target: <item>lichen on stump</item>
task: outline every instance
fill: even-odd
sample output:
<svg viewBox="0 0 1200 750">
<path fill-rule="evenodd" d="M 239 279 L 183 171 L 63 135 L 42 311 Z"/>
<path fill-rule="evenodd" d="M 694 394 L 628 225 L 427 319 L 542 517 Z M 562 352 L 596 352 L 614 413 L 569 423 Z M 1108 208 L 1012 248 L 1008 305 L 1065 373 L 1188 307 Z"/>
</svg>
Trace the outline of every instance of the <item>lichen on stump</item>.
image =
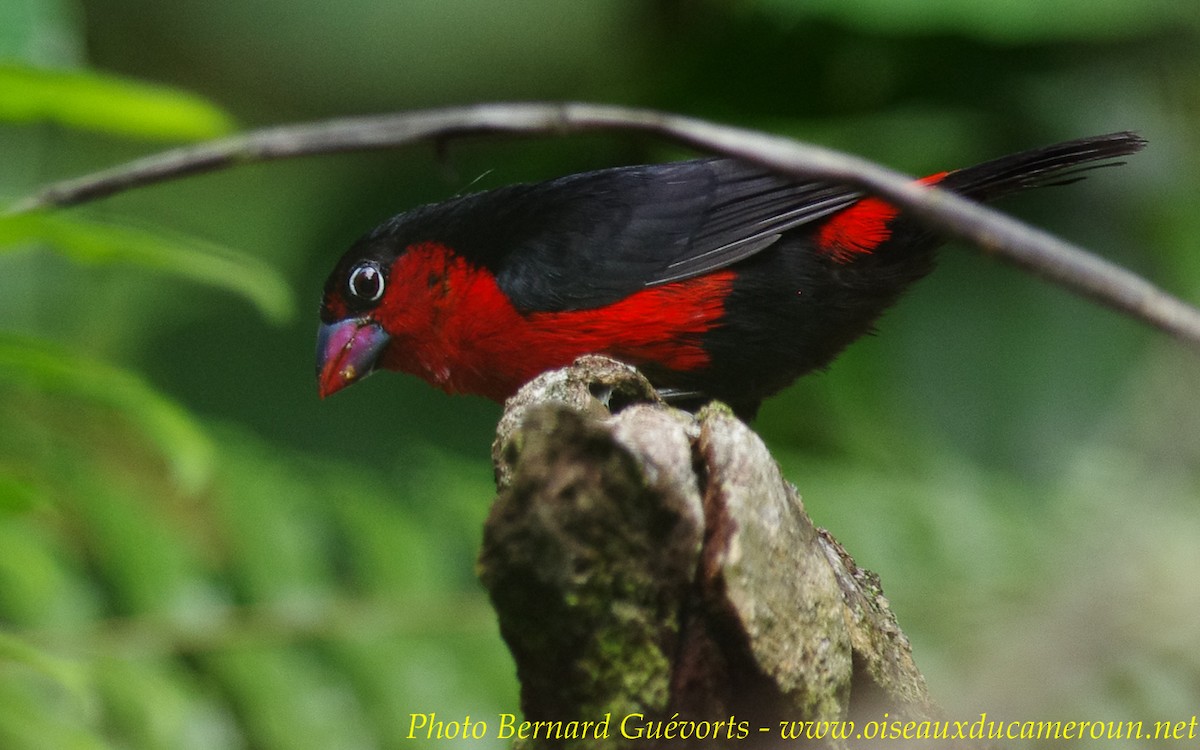
<svg viewBox="0 0 1200 750">
<path fill-rule="evenodd" d="M 534 380 L 507 404 L 493 450 L 499 492 L 486 526 L 478 569 L 499 616 L 501 631 L 516 661 L 525 720 L 564 723 L 546 730 L 564 732 L 609 717 L 604 739 L 589 735 L 563 740 L 526 739 L 520 747 L 649 747 L 655 743 L 623 738 L 618 727 L 625 716 L 716 722 L 745 722 L 751 733 L 738 746 L 774 746 L 780 722 L 858 717 L 936 718 L 936 709 L 875 576 L 859 569 L 832 536 L 812 524 L 795 489 L 787 483 L 759 437 L 718 403 L 691 414 L 666 406 L 640 374 L 625 365 L 594 355 Z M 659 738 L 661 746 L 685 747 L 697 741 Z"/>
</svg>

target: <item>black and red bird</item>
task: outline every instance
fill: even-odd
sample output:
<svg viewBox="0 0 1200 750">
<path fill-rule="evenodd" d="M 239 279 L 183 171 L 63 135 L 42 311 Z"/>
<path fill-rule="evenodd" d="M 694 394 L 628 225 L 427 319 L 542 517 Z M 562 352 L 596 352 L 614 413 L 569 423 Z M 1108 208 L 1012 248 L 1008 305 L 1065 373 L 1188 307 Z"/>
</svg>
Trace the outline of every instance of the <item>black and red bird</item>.
<svg viewBox="0 0 1200 750">
<path fill-rule="evenodd" d="M 825 367 L 852 341 L 871 330 L 879 315 L 933 266 L 938 234 L 879 199 L 827 181 L 792 181 L 736 160 L 709 158 L 665 164 L 606 169 L 529 185 L 515 185 L 421 207 L 390 219 L 360 239 L 342 257 L 325 284 L 317 357 L 320 394 L 325 397 L 381 368 L 412 373 L 445 390 L 503 400 L 536 375 L 588 353 L 604 354 L 638 367 L 664 394 L 682 401 L 723 400 L 744 416 L 753 416 L 761 401 L 809 371 Z M 1094 163 L 1138 151 L 1145 143 L 1132 133 L 1115 133 L 1048 146 L 922 179 L 976 200 L 990 200 L 1028 188 L 1071 182 Z"/>
</svg>

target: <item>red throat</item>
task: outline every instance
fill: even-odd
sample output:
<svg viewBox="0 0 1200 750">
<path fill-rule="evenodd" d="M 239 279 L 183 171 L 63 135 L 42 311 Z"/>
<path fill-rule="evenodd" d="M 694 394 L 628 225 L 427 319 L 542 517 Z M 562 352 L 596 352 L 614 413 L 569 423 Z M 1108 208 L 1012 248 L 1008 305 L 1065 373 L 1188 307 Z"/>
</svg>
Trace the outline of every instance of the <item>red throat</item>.
<svg viewBox="0 0 1200 750">
<path fill-rule="evenodd" d="M 581 354 L 604 353 L 634 365 L 654 364 L 667 369 L 685 371 L 704 367 L 710 361 L 702 346 L 702 335 L 717 325 L 724 312 L 724 300 L 732 287 L 734 272 L 724 271 L 676 283 L 649 288 L 605 307 L 580 311 L 519 313 L 489 271 L 476 267 L 441 244 L 425 243 L 411 247 L 392 265 L 388 295 L 375 316 L 393 337 L 381 363 L 385 368 L 413 373 L 450 392 L 476 393 L 500 401 L 541 372 L 568 364 Z"/>
</svg>

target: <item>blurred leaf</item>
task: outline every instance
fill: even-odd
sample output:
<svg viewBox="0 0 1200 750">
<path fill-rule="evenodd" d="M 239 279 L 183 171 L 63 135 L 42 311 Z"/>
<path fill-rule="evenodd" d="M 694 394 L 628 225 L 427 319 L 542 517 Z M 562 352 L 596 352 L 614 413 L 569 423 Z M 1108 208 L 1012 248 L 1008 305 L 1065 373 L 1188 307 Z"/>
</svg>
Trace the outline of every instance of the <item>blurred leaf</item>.
<svg viewBox="0 0 1200 750">
<path fill-rule="evenodd" d="M 38 506 L 41 500 L 41 494 L 36 487 L 26 482 L 7 474 L 0 474 L 0 518 L 9 515 L 19 515 L 27 512 Z"/>
<path fill-rule="evenodd" d="M 893 0 L 762 0 L 759 4 L 782 16 L 794 19 L 835 18 L 841 22 L 890 34 L 901 32 L 920 33 L 955 31 L 990 39 L 1013 41 L 1057 39 L 1122 39 L 1184 26 L 1200 29 L 1200 15 L 1194 2 L 1171 0 L 1148 0 L 1136 3 L 1125 0 L 1008 0 L 998 3 L 982 3 L 975 0 L 924 0 L 920 3 Z"/>
<path fill-rule="evenodd" d="M 67 660 L 48 653 L 19 637 L 0 631 L 0 668 L 0 695 L 0 746 L 7 748 L 99 748 L 103 746 L 84 725 L 94 718 L 96 706 L 89 672 L 85 662 Z M 23 666 L 25 670 L 11 670 L 16 665 Z"/>
<path fill-rule="evenodd" d="M 264 315 L 276 322 L 284 322 L 294 314 L 294 302 L 289 286 L 270 266 L 256 259 L 213 243 L 162 231 L 135 228 L 68 217 L 61 214 L 24 214 L 0 217 L 0 253 L 32 243 L 45 242 L 74 260 L 93 263 L 126 262 L 161 271 L 238 293 L 256 305 Z"/>
<path fill-rule="evenodd" d="M 335 496 L 318 493 L 314 475 L 303 467 L 286 462 L 235 435 L 221 434 L 222 447 L 240 443 L 238 451 L 223 450 L 221 460 L 222 481 L 218 482 L 212 497 L 214 505 L 222 514 L 227 553 L 234 565 L 231 575 L 240 594 L 255 601 L 268 602 L 282 611 L 303 614 L 328 597 L 334 586 L 334 568 L 328 556 L 333 541 L 325 503 L 339 499 Z"/>
<path fill-rule="evenodd" d="M 73 554 L 72 541 L 64 538 L 47 527 L 40 513 L 21 518 L 0 518 L 0 548 L 4 551 L 0 558 L 0 615 L 7 624 L 24 628 L 65 629 L 76 628 L 93 620 L 98 612 L 97 592 L 80 574 L 80 566 Z"/>
<path fill-rule="evenodd" d="M 20 664 L 31 669 L 49 679 L 67 691 L 77 706 L 86 708 L 89 702 L 88 675 L 85 667 L 81 664 L 54 656 L 13 635 L 0 631 L 0 664 Z"/>
<path fill-rule="evenodd" d="M 89 71 L 45 70 L 9 64 L 0 66 L 0 121 L 22 124 L 41 122 L 51 122 L 70 127 L 136 138 L 170 140 L 196 140 L 215 137 L 230 132 L 234 126 L 232 118 L 216 106 L 193 94 Z"/>
<path fill-rule="evenodd" d="M 346 675 L 318 655 L 304 648 L 259 648 L 222 652 L 205 659 L 206 665 L 242 709 L 241 717 L 252 746 L 269 750 L 321 750 L 332 747 L 352 749 L 374 747 L 360 697 L 356 695 Z"/>
<path fill-rule="evenodd" d="M 78 64 L 83 58 L 83 30 L 77 7 L 66 0 L 3 0 L 0 4 L 0 59 L 17 60 L 46 65 Z"/>
<path fill-rule="evenodd" d="M 10 675 L 0 671 L 0 704 L 5 710 L 0 711 L 0 747 L 16 750 L 115 750 L 114 746 L 105 741 L 94 727 L 89 712 L 80 711 L 76 701 L 65 699 L 63 691 L 48 690 L 42 681 L 32 680 L 23 675 Z"/>
<path fill-rule="evenodd" d="M 155 390 L 134 374 L 40 341 L 13 335 L 0 334 L 0 380 L 49 393 L 87 399 L 113 408 L 139 427 L 164 454 L 171 465 L 177 480 L 186 491 L 195 491 L 206 481 L 211 471 L 213 448 L 207 436 L 184 409 Z"/>
<path fill-rule="evenodd" d="M 141 494 L 132 484 L 97 473 L 82 472 L 72 481 L 77 487 L 70 510 L 90 544 L 91 561 L 102 574 L 108 587 L 109 600 L 120 612 L 144 615 L 161 624 L 162 633 L 173 627 L 203 628 L 222 618 L 225 600 L 207 578 L 208 569 L 197 549 L 200 526 L 196 519 L 179 515 L 164 497 L 151 493 Z"/>
<path fill-rule="evenodd" d="M 214 750 L 244 748 L 245 742 L 230 711 L 221 705 L 218 697 L 208 693 L 203 684 L 187 667 L 176 662 L 152 658 L 100 656 L 95 671 L 99 690 L 105 701 L 107 722 L 115 729 L 114 733 L 128 738 L 125 747 L 153 750 Z"/>
</svg>

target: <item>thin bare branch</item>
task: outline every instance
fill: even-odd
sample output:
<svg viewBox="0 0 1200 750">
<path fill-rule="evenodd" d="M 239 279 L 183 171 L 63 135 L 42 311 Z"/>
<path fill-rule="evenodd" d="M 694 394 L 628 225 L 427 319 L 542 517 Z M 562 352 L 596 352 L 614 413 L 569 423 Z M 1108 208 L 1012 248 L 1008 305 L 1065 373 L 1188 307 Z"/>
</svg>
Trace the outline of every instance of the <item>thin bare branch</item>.
<svg viewBox="0 0 1200 750">
<path fill-rule="evenodd" d="M 649 134 L 705 151 L 740 158 L 790 176 L 848 184 L 883 197 L 952 236 L 964 239 L 1003 259 L 1099 303 L 1132 316 L 1200 349 L 1200 311 L 1157 288 L 1146 280 L 1083 249 L 947 191 L 921 186 L 907 176 L 853 156 L 768 134 L 650 110 L 592 104 L 498 103 L 337 120 L 265 129 L 193 147 L 175 149 L 77 179 L 55 184 L 9 209 L 16 212 L 81 203 L 140 186 L 245 163 L 351 151 L 389 149 L 426 141 L 440 141 L 472 134 L 557 135 L 595 131 L 631 131 Z"/>
</svg>

